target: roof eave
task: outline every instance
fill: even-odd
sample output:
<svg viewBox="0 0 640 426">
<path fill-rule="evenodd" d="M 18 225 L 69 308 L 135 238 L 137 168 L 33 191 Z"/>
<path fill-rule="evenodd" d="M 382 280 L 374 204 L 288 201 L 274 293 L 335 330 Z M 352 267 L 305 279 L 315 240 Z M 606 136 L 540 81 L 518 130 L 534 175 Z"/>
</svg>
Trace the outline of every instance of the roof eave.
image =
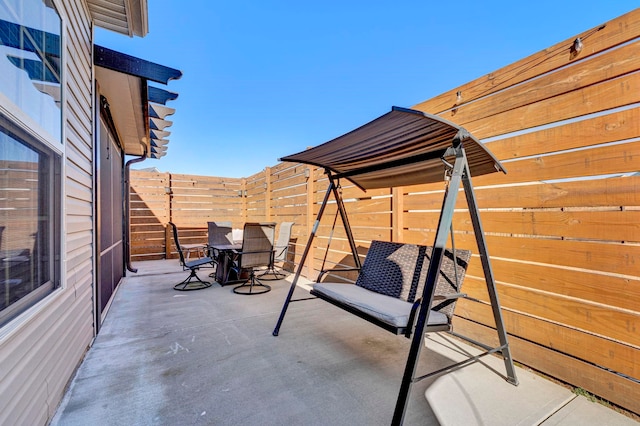
<svg viewBox="0 0 640 426">
<path fill-rule="evenodd" d="M 136 36 L 143 37 L 147 35 L 149 31 L 148 22 L 148 11 L 147 0 L 87 0 L 88 7 L 95 25 L 108 30 L 127 35 L 131 37 Z"/>
<path fill-rule="evenodd" d="M 170 80 L 179 79 L 182 75 L 181 71 L 115 51 L 94 44 L 94 56 L 95 74 L 100 94 L 105 98 L 108 104 L 117 134 L 126 155 L 140 155 L 144 153 L 143 144 L 151 158 L 158 158 L 163 153 L 151 151 L 151 139 L 163 140 L 162 146 L 166 147 L 166 138 L 170 133 L 164 130 L 173 123 L 165 118 L 174 113 L 175 109 L 165 106 L 166 102 L 177 98 L 177 94 L 147 84 L 150 81 L 166 85 Z"/>
</svg>

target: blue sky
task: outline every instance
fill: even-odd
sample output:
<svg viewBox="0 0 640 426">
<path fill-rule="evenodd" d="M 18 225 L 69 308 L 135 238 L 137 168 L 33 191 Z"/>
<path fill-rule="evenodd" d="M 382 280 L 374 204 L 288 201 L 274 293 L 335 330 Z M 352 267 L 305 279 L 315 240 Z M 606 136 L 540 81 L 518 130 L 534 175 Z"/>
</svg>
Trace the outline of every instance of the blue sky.
<svg viewBox="0 0 640 426">
<path fill-rule="evenodd" d="M 100 29 L 96 29 L 96 44 L 182 70 L 183 78 L 169 83 L 167 89 L 179 93 L 179 98 L 166 105 L 177 109 L 168 119 L 174 122 L 167 155 L 159 160 L 149 159 L 135 168 L 154 167 L 166 172 L 228 177 L 247 177 L 277 163 L 278 158 L 333 139 L 389 111 L 392 106 L 410 107 L 631 11 L 639 6 L 638 0 L 539 1 L 535 2 L 462 0 L 445 2 L 420 1 L 328 0 L 321 2 L 275 1 L 148 0 L 150 34 L 143 38 L 132 38 Z"/>
</svg>

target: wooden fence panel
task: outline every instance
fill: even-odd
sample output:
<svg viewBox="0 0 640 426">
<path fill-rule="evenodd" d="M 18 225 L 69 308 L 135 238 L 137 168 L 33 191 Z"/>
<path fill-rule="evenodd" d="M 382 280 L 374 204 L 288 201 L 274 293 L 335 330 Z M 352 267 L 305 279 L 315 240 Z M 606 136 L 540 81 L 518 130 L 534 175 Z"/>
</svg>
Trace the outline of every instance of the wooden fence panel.
<svg viewBox="0 0 640 426">
<path fill-rule="evenodd" d="M 638 413 L 640 396 L 639 373 L 635 366 L 640 348 L 640 308 L 636 302 L 640 292 L 640 257 L 637 226 L 639 205 L 638 187 L 640 76 L 638 58 L 640 27 L 640 9 L 585 33 L 588 49 L 573 58 L 568 55 L 573 38 L 455 90 L 413 107 L 441 115 L 466 127 L 474 136 L 486 139 L 488 148 L 504 162 L 508 175 L 492 174 L 474 179 L 478 203 L 509 334 L 513 342 L 515 359 L 594 393 Z M 434 185 L 403 191 L 405 241 L 427 243 L 432 238 L 442 195 Z M 474 251 L 463 290 L 484 303 L 488 300 L 464 198 L 459 196 L 454 221 L 456 246 Z M 464 300 L 456 314 L 468 320 L 460 321 L 461 331 L 473 333 L 481 342 L 494 340 L 493 320 L 486 305 Z M 575 342 L 598 346 L 591 352 Z M 464 101 L 453 106 L 458 90 Z M 571 372 L 561 371 L 564 364 L 573 367 Z"/>
<path fill-rule="evenodd" d="M 517 336 L 523 335 L 514 333 L 509 336 L 513 357 L 524 365 L 537 366 L 539 371 L 564 382 L 576 385 L 607 400 L 636 413 L 640 412 L 640 400 L 636 397 L 640 392 L 640 383 L 601 366 L 587 362 L 582 359 L 568 355 L 560 351 L 550 350 L 548 346 L 539 344 Z M 494 345 L 498 345 L 496 333 L 489 328 L 473 321 L 460 320 L 455 323 L 456 330 L 472 338 Z M 541 321 L 531 324 L 532 329 L 527 334 L 534 333 L 541 329 Z M 617 357 L 617 348 L 606 342 L 606 350 L 611 351 Z M 550 327 L 549 333 L 558 333 L 559 325 Z M 510 316 L 508 311 L 505 320 L 510 322 Z M 603 348 L 602 344 L 591 342 L 597 344 L 598 349 Z M 570 341 L 570 338 L 563 338 L 562 341 Z M 637 352 L 636 348 L 632 349 Z"/>
<path fill-rule="evenodd" d="M 238 228 L 243 222 L 240 218 L 243 207 L 239 193 L 242 187 L 242 179 L 186 175 L 148 172 L 132 170 L 130 198 L 131 208 L 131 255 L 133 261 L 158 259 L 177 256 L 171 233 L 166 231 L 168 222 L 173 222 L 180 229 L 181 244 L 205 244 L 207 240 L 207 221 L 231 221 Z"/>
<path fill-rule="evenodd" d="M 558 43 L 546 49 L 491 73 L 414 106 L 416 109 L 438 113 L 449 112 L 456 107 L 457 93 L 460 92 L 463 99 L 463 104 L 480 98 L 486 95 L 521 83 L 570 64 L 578 59 L 587 58 L 640 37 L 640 9 L 636 9 L 601 26 L 587 30 L 582 33 Z M 584 42 L 583 51 L 577 56 L 572 58 L 571 49 L 574 41 L 579 36 Z"/>
<path fill-rule="evenodd" d="M 529 157 L 507 163 L 509 173 L 506 179 L 498 174 L 479 176 L 476 180 L 479 185 L 497 185 L 504 184 L 506 180 L 511 184 L 535 181 L 548 181 L 562 179 L 570 180 L 581 177 L 585 177 L 634 173 L 638 171 L 638 160 L 640 156 L 640 141 L 600 146 L 590 149 L 566 151 L 562 153 L 545 156 Z"/>
<path fill-rule="evenodd" d="M 130 170 L 130 207 L 131 259 L 135 261 L 161 259 L 165 257 L 165 228 L 170 219 L 170 173 L 143 172 Z"/>
<path fill-rule="evenodd" d="M 519 134 L 495 141 L 487 143 L 487 146 L 498 159 L 506 160 L 579 148 L 634 138 L 639 133 L 640 121 L 636 119 L 640 113 L 640 109 L 636 107 L 589 118 L 579 121 L 570 122 L 554 127 L 538 129 L 534 132 Z"/>
<path fill-rule="evenodd" d="M 486 137 L 508 132 L 516 122 L 518 127 L 527 128 L 606 109 L 614 102 L 616 106 L 627 105 L 625 99 L 615 99 L 614 96 L 632 92 L 634 87 L 625 87 L 624 82 L 637 80 L 633 75 L 639 68 L 640 59 L 626 56 L 640 54 L 640 41 L 618 49 L 612 50 L 593 58 L 578 62 L 573 65 L 499 92 L 492 92 L 468 105 L 459 105 L 453 119 L 470 130 L 475 129 L 472 133 Z M 482 126 L 474 125 L 476 121 L 488 122 L 487 118 L 491 118 L 490 123 L 497 125 L 487 133 L 482 132 Z M 520 120 L 503 121 L 499 119 L 503 114 L 521 115 Z M 595 102 L 583 102 L 576 99 L 583 96 L 587 99 L 595 99 Z M 615 72 L 611 63 L 616 63 Z M 556 107 L 547 109 L 548 104 Z M 576 109 L 577 105 L 585 109 Z"/>
<path fill-rule="evenodd" d="M 579 180 L 575 181 L 531 182 L 515 185 L 508 185 L 493 187 L 476 187 L 475 192 L 478 205 L 485 209 L 526 208 L 578 208 L 586 206 L 593 208 L 604 208 L 612 206 L 635 206 L 640 205 L 640 174 L 634 175 L 589 180 L 588 182 Z M 442 203 L 443 191 L 426 194 L 417 192 L 405 193 L 404 208 L 409 211 L 439 210 Z M 466 208 L 465 198 L 459 194 L 456 208 Z"/>
</svg>

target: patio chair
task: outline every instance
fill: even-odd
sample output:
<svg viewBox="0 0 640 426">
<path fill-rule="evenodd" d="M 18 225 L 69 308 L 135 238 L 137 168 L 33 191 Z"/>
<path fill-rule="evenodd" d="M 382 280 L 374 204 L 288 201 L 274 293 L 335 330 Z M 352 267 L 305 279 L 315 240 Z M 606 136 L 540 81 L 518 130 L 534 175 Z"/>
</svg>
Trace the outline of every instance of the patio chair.
<svg viewBox="0 0 640 426">
<path fill-rule="evenodd" d="M 180 261 L 183 266 L 183 270 L 189 270 L 190 274 L 186 279 L 174 286 L 175 290 L 183 291 L 196 290 L 207 288 L 211 286 L 211 283 L 201 280 L 197 275 L 196 271 L 201 267 L 210 264 L 212 268 L 215 266 L 215 262 L 213 258 L 209 257 L 202 257 L 192 261 L 187 261 L 182 247 L 179 242 L 178 229 L 174 223 L 169 222 L 169 224 L 172 228 L 174 241 L 180 258 Z M 192 281 L 193 278 L 197 281 Z"/>
<path fill-rule="evenodd" d="M 242 247 L 241 252 L 236 252 L 234 262 L 234 268 L 238 277 L 241 277 L 243 271 L 247 271 L 249 276 L 245 282 L 239 286 L 235 287 L 233 291 L 238 294 L 248 295 L 265 293 L 271 290 L 271 287 L 261 282 L 255 273 L 256 268 L 269 266 L 273 256 L 273 250 L 275 231 L 275 223 L 246 223 L 244 227 Z"/>
<path fill-rule="evenodd" d="M 283 222 L 280 226 L 278 237 L 274 246 L 273 255 L 270 264 L 265 272 L 259 276 L 261 280 L 273 281 L 282 279 L 287 276 L 284 270 L 284 265 L 286 262 L 289 249 L 289 244 L 291 237 L 291 233 L 294 222 Z M 276 269 L 275 263 L 281 263 L 283 266 Z"/>
<path fill-rule="evenodd" d="M 229 245 L 233 244 L 232 227 L 231 221 L 213 221 L 208 223 L 208 243 L 209 247 L 220 245 Z M 216 257 L 217 253 L 209 253 L 210 257 Z"/>
<path fill-rule="evenodd" d="M 191 254 L 195 254 L 198 258 L 207 257 L 207 245 L 202 243 L 184 244 L 184 243 L 180 246 L 184 255 L 184 262 L 190 262 Z M 183 260 L 181 260 L 180 263 L 183 264 Z"/>
</svg>

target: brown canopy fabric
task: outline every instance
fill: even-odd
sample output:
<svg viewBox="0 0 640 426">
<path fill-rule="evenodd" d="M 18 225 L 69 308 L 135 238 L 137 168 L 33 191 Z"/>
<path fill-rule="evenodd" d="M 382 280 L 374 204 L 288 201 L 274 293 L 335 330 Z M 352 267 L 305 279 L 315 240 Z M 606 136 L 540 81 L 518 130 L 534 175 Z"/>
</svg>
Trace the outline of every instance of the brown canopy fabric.
<svg viewBox="0 0 640 426">
<path fill-rule="evenodd" d="M 370 189 L 412 185 L 442 181 L 444 176 L 441 158 L 447 149 L 457 141 L 461 142 L 465 150 L 471 175 L 476 176 L 505 170 L 498 160 L 476 139 L 463 128 L 436 116 L 405 108 L 393 107 L 391 111 L 348 133 L 318 146 L 280 159 L 281 161 L 296 162 L 313 165 L 331 170 L 338 177 L 344 177 L 363 189 Z"/>
</svg>

